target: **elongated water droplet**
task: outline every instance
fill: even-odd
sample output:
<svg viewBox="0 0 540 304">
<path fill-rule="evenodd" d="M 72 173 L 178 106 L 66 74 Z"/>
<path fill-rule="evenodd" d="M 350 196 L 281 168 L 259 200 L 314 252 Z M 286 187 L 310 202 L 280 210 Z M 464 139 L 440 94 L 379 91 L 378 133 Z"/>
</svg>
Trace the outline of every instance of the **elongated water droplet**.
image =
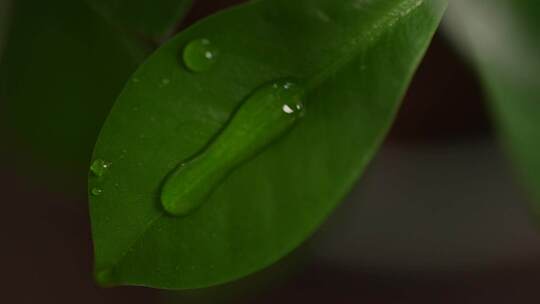
<svg viewBox="0 0 540 304">
<path fill-rule="evenodd" d="M 207 39 L 199 39 L 190 42 L 184 49 L 182 55 L 183 61 L 187 68 L 194 72 L 203 72 L 208 70 L 214 65 L 217 60 L 219 53 L 218 49 Z"/>
<path fill-rule="evenodd" d="M 302 100 L 304 92 L 303 88 L 288 80 L 280 80 L 264 86 L 258 89 L 245 100 L 226 125 L 205 150 L 198 154 L 189 161 L 182 163 L 168 176 L 161 193 L 161 201 L 164 208 L 170 214 L 180 216 L 188 214 L 202 204 L 216 187 L 237 167 L 257 154 L 270 144 L 290 130 L 304 113 L 304 108 Z"/>
<path fill-rule="evenodd" d="M 110 168 L 111 164 L 111 163 L 106 161 L 102 159 L 96 159 L 92 164 L 90 168 L 91 172 L 95 175 L 99 177 L 103 176 L 108 170 Z"/>
<path fill-rule="evenodd" d="M 97 196 L 101 195 L 103 192 L 104 191 L 100 188 L 95 187 L 95 189 L 94 187 L 91 191 L 92 195 Z"/>
</svg>

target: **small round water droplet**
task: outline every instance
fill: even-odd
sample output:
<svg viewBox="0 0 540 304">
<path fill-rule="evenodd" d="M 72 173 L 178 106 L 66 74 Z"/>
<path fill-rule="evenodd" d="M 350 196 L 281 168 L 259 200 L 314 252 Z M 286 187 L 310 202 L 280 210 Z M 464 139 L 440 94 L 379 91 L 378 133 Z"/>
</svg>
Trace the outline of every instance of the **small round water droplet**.
<svg viewBox="0 0 540 304">
<path fill-rule="evenodd" d="M 98 187 L 94 188 L 91 191 L 92 195 L 97 196 L 101 195 L 103 192 L 104 191 L 100 188 L 96 188 Z"/>
<path fill-rule="evenodd" d="M 96 159 L 92 164 L 90 168 L 91 172 L 95 175 L 99 177 L 103 176 L 108 170 L 110 168 L 111 164 L 111 163 L 106 161 L 102 159 Z"/>
<path fill-rule="evenodd" d="M 203 72 L 208 70 L 214 65 L 217 60 L 219 53 L 218 49 L 207 39 L 197 39 L 199 40 L 194 40 L 187 44 L 183 51 L 182 57 L 183 61 L 187 68 L 194 72 Z"/>
</svg>

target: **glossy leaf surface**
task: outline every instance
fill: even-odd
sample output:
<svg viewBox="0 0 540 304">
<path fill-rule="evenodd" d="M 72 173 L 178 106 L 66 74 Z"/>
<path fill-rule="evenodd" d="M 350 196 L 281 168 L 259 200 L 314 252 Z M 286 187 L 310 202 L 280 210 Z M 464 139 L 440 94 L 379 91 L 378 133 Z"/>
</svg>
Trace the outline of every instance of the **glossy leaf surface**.
<svg viewBox="0 0 540 304">
<path fill-rule="evenodd" d="M 104 125 L 93 158 L 110 162 L 110 169 L 100 177 L 90 174 L 89 189 L 103 190 L 98 196 L 89 194 L 96 256 L 96 278 L 105 285 L 128 284 L 173 289 L 204 287 L 229 281 L 249 274 L 271 264 L 291 251 L 309 236 L 341 200 L 356 181 L 383 139 L 410 80 L 439 22 L 446 2 L 438 0 L 388 0 L 368 1 L 300 0 L 263 0 L 250 3 L 212 16 L 181 33 L 160 49 L 142 65 L 125 88 Z M 206 147 L 225 127 L 238 108 L 259 88 L 276 80 L 293 78 L 305 90 L 305 115 L 291 130 L 260 153 L 236 167 L 199 208 L 183 217 L 174 217 L 165 213 L 160 201 L 163 184 L 172 171 Z M 210 69 L 193 73 L 183 62 L 183 50 L 191 41 L 207 38 L 220 52 Z"/>
<path fill-rule="evenodd" d="M 180 21 L 187 12 L 191 6 L 193 0 L 86 0 L 90 6 L 109 20 L 114 24 L 116 24 L 129 31 L 142 34 L 152 38 L 160 38 L 173 28 L 176 23 Z"/>
<path fill-rule="evenodd" d="M 491 108 L 503 138 L 536 198 L 540 202 L 540 3 L 535 0 L 502 0 L 480 1 L 456 0 L 451 3 L 451 8 L 447 25 L 456 41 L 460 42 L 478 69 L 491 102 Z M 540 204 L 536 202 L 536 210 L 540 215 Z"/>
</svg>

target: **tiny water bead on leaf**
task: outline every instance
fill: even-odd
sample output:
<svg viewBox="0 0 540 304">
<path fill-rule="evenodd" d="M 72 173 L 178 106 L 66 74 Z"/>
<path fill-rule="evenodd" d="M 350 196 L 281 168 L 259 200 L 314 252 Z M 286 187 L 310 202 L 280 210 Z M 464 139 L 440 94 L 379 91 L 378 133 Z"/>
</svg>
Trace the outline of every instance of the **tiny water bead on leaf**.
<svg viewBox="0 0 540 304">
<path fill-rule="evenodd" d="M 183 62 L 188 69 L 194 72 L 203 72 L 208 70 L 214 65 L 217 60 L 219 53 L 218 49 L 212 44 L 210 40 L 204 38 L 202 39 L 194 40 L 187 44 L 187 46 L 183 49 L 182 56 Z"/>
<path fill-rule="evenodd" d="M 96 176 L 100 177 L 104 175 L 109 169 L 111 165 L 111 163 L 106 161 L 102 159 L 96 159 L 92 164 L 90 168 L 91 172 Z"/>
<path fill-rule="evenodd" d="M 293 82 L 286 80 L 280 80 L 260 87 L 245 100 L 223 129 L 207 147 L 207 148 L 189 161 L 181 163 L 167 179 L 161 193 L 161 201 L 165 210 L 172 215 L 185 216 L 202 204 L 225 177 L 237 167 L 254 156 L 293 127 L 304 112 L 303 98 L 304 89 Z"/>
<path fill-rule="evenodd" d="M 94 196 L 99 196 L 103 193 L 103 189 L 96 187 L 91 190 L 91 194 Z"/>
</svg>

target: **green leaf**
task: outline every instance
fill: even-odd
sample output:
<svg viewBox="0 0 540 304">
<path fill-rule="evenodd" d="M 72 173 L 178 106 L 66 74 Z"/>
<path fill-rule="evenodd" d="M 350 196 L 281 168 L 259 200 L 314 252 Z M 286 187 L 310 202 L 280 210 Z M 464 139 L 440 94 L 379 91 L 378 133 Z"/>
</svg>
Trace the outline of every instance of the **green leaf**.
<svg viewBox="0 0 540 304">
<path fill-rule="evenodd" d="M 3 130 L 8 130 L 11 143 L 18 148 L 17 157 L 24 161 L 29 175 L 37 176 L 49 182 L 54 181 L 66 191 L 76 189 L 84 194 L 85 174 L 91 155 L 91 151 L 104 120 L 126 81 L 145 55 L 145 50 L 137 43 L 117 33 L 82 1 L 62 0 L 18 0 L 13 2 L 13 15 L 0 67 L 0 98 L 5 105 L 0 123 L 5 124 Z"/>
<path fill-rule="evenodd" d="M 12 5 L 11 0 L 0 0 L 0 58 L 1 58 L 4 45 L 4 41 L 11 15 L 11 7 Z"/>
<path fill-rule="evenodd" d="M 540 36 L 540 2 L 533 0 L 503 0 L 479 1 L 457 0 L 452 2 L 448 23 L 448 27 L 456 41 L 460 42 L 477 67 L 491 101 L 491 108 L 503 139 L 538 201 L 540 202 Z M 536 204 L 536 211 L 540 215 L 540 204 Z"/>
<path fill-rule="evenodd" d="M 117 24 L 131 31 L 145 35 L 154 38 L 160 38 L 169 32 L 177 22 L 183 18 L 191 6 L 193 0 L 86 0 L 91 7 L 115 24 Z"/>
<path fill-rule="evenodd" d="M 95 149 L 94 158 L 99 163 L 110 162 L 106 173 L 89 177 L 90 198 L 97 280 L 106 285 L 129 284 L 172 289 L 183 289 L 210 286 L 242 277 L 269 265 L 288 253 L 309 237 L 351 188 L 377 149 L 392 121 L 400 100 L 438 24 L 447 1 L 440 0 L 316 1 L 263 0 L 253 2 L 215 15 L 186 30 L 160 49 L 139 68 L 120 96 L 103 128 Z M 208 170 L 230 170 L 218 184 L 211 180 L 208 198 L 197 208 L 180 217 L 165 214 L 160 198 L 163 185 L 180 164 L 189 162 L 203 147 L 220 146 L 213 151 Z M 305 115 L 290 127 L 285 122 L 276 130 L 268 122 L 276 118 L 263 107 L 273 105 L 274 98 L 294 101 L 286 104 L 295 107 L 296 94 L 264 96 L 269 84 L 280 83 L 282 79 L 294 79 L 304 94 Z M 213 65 L 200 64 L 201 58 L 192 49 L 204 50 L 211 45 L 217 56 Z M 183 49 L 199 39 L 207 39 L 208 43 L 197 43 L 195 48 Z M 204 71 L 191 72 L 193 63 Z M 258 109 L 253 99 L 261 101 Z M 251 138 L 250 131 L 260 135 Z M 282 138 L 273 139 L 278 132 Z"/>
</svg>

